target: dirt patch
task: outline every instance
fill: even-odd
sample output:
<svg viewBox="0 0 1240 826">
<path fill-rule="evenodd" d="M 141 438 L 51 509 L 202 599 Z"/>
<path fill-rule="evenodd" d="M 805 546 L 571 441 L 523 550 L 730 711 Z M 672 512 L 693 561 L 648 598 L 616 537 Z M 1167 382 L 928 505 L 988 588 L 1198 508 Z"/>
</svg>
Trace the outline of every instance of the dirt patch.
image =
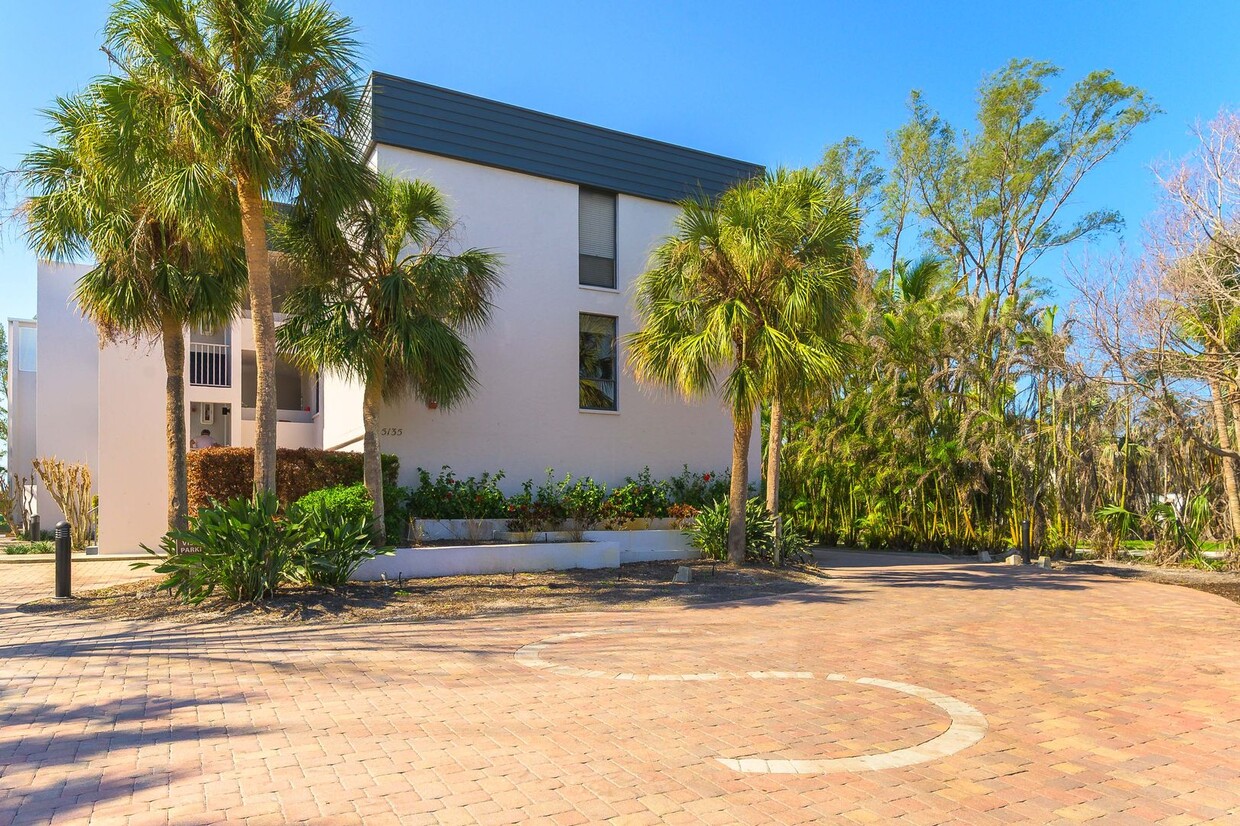
<svg viewBox="0 0 1240 826">
<path fill-rule="evenodd" d="M 778 568 L 755 566 L 736 569 L 706 561 L 633 563 L 617 569 L 580 570 L 455 577 L 352 584 L 339 590 L 292 588 L 261 604 L 236 604 L 214 596 L 197 606 L 185 606 L 157 588 L 159 577 L 81 593 L 70 601 L 39 600 L 19 607 L 24 613 L 51 614 L 78 619 L 253 623 L 337 623 L 424 620 L 513 613 L 634 608 L 700 604 L 789 593 L 825 582 L 828 576 L 813 565 Z M 679 564 L 693 568 L 693 582 L 681 585 L 670 582 Z"/>
<path fill-rule="evenodd" d="M 1198 569 L 1159 567 L 1134 563 L 1097 561 L 1068 563 L 1067 570 L 1080 571 L 1192 588 L 1220 596 L 1240 604 L 1240 573 L 1219 571 L 1207 571 Z"/>
</svg>

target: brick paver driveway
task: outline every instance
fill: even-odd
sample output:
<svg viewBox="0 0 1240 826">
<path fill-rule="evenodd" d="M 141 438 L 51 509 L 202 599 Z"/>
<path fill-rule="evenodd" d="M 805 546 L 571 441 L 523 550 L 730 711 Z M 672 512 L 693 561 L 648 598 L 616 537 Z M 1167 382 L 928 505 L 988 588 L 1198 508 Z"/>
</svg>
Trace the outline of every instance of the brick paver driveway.
<svg viewBox="0 0 1240 826">
<path fill-rule="evenodd" d="M 910 823 L 1240 821 L 1240 606 L 1188 589 L 1065 573 L 959 565 L 888 567 L 839 567 L 830 586 L 784 598 L 691 609 L 504 617 L 443 623 L 263 628 L 67 622 L 0 609 L 0 822 L 329 822 L 778 823 L 905 821 Z M 22 566 L 0 566 L 0 603 L 10 607 L 51 584 Z M 893 767 L 874 755 L 913 755 L 913 762 Z M 943 748 L 927 757 L 916 749 L 935 741 Z"/>
</svg>

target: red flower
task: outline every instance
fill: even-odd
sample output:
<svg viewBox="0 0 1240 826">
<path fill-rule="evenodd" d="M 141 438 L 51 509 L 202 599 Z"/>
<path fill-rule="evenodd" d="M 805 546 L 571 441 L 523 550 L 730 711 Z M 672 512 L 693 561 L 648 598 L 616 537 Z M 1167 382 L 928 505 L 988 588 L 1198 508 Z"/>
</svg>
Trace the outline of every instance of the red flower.
<svg viewBox="0 0 1240 826">
<path fill-rule="evenodd" d="M 707 473 L 702 476 L 704 482 L 710 482 L 713 476 L 709 473 Z"/>
</svg>

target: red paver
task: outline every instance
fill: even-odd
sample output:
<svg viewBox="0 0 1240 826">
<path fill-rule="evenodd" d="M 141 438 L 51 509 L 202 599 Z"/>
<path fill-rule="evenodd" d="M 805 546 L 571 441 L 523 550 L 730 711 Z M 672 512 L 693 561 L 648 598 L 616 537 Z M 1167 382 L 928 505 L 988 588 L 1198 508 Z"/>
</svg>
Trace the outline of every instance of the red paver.
<svg viewBox="0 0 1240 826">
<path fill-rule="evenodd" d="M 872 822 L 1237 821 L 1240 813 L 1240 606 L 1194 590 L 1071 573 L 956 565 L 840 568 L 826 587 L 782 598 L 687 609 L 523 616 L 436 623 L 271 628 L 71 622 L 13 612 L 12 605 L 51 591 L 51 565 L 5 565 L 0 576 L 0 822 L 354 822 L 755 823 Z M 897 769 L 829 774 L 743 774 L 721 766 L 716 757 L 812 761 L 908 747 L 942 733 L 950 721 L 942 709 L 907 694 L 824 678 L 831 673 L 908 683 L 956 698 L 983 713 L 989 726 L 981 742 L 945 758 Z M 715 672 L 734 676 L 716 680 L 643 682 L 574 676 L 522 666 L 513 656 L 522 646 L 566 633 L 621 627 L 634 631 L 558 640 L 540 656 L 577 669 L 669 675 Z M 76 564 L 77 588 L 132 577 L 125 563 Z M 747 672 L 811 672 L 814 679 L 745 679 Z"/>
</svg>

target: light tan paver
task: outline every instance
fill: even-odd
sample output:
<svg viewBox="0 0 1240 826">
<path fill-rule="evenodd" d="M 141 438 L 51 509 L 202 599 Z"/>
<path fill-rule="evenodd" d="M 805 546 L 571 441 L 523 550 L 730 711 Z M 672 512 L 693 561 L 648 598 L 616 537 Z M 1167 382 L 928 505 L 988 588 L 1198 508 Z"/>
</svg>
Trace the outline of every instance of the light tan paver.
<svg viewBox="0 0 1240 826">
<path fill-rule="evenodd" d="M 50 566 L 0 565 L 0 823 L 284 823 L 304 820 L 327 823 L 737 823 L 906 822 L 1240 822 L 1240 606 L 1193 590 L 1075 573 L 957 565 L 841 569 L 827 587 L 783 597 L 683 609 L 509 616 L 450 622 L 268 627 L 65 621 L 11 610 L 19 602 L 51 593 Z M 955 725 L 967 706 L 986 720 L 981 740 L 925 762 L 864 771 L 802 772 L 819 761 L 853 760 L 979 734 Z M 124 563 L 76 564 L 77 589 L 131 577 Z M 517 654 L 551 638 L 557 641 L 531 653 L 549 667 L 529 667 Z M 648 679 L 654 676 L 718 675 L 713 679 Z"/>
</svg>

